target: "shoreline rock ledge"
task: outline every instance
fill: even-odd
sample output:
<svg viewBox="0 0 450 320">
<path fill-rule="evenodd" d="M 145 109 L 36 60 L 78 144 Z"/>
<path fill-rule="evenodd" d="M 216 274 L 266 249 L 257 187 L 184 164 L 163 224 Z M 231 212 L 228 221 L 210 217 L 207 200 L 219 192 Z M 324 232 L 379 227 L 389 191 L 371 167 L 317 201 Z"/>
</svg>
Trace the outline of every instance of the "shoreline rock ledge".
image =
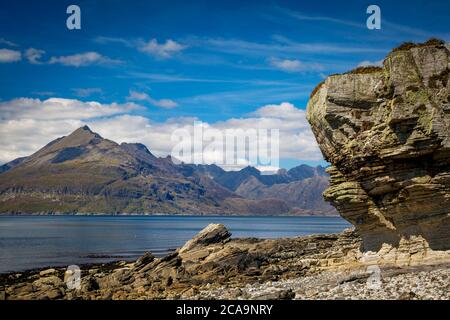
<svg viewBox="0 0 450 320">
<path fill-rule="evenodd" d="M 450 237 L 450 88 L 449 84 L 450 46 L 442 41 L 434 39 L 421 44 L 407 43 L 393 50 L 385 59 L 382 67 L 361 67 L 344 74 L 330 76 L 314 90 L 307 107 L 307 118 L 324 157 L 331 165 L 327 170 L 331 176 L 330 186 L 324 193 L 325 199 L 335 206 L 341 215 L 353 224 L 363 240 L 363 250 L 382 253 L 384 261 L 393 260 L 396 264 L 413 261 L 424 262 L 449 261 Z"/>
</svg>

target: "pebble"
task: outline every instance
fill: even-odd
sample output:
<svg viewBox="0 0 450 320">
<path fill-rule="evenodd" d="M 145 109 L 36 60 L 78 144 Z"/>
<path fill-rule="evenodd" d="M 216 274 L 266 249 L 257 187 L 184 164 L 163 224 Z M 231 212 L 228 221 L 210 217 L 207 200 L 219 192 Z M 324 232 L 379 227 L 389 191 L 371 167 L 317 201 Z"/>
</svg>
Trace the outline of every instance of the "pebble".
<svg viewBox="0 0 450 320">
<path fill-rule="evenodd" d="M 270 297 L 274 296 L 274 292 L 285 290 L 292 290 L 295 294 L 295 299 L 307 300 L 312 299 L 370 299 L 395 300 L 400 299 L 405 300 L 447 300 L 450 296 L 450 288 L 447 280 L 450 275 L 450 269 L 446 268 L 429 271 L 411 272 L 399 274 L 392 276 L 383 276 L 382 280 L 379 287 L 373 288 L 368 286 L 367 282 L 356 281 L 339 284 L 339 280 L 346 275 L 342 273 L 324 272 L 320 274 L 293 279 L 248 285 L 242 287 L 240 291 L 224 286 L 218 289 L 201 291 L 196 298 L 205 299 L 223 299 L 226 297 L 229 299 L 242 299 L 245 297 L 249 299 L 258 299 L 265 296 Z"/>
</svg>

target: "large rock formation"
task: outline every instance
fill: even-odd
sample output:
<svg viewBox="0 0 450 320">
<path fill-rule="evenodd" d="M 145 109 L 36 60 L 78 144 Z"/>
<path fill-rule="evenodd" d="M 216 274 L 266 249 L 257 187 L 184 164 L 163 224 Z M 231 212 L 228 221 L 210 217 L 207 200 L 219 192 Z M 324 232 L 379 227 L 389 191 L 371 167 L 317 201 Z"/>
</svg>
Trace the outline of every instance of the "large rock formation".
<svg viewBox="0 0 450 320">
<path fill-rule="evenodd" d="M 423 44 L 405 44 L 389 53 L 381 68 L 359 68 L 345 74 L 331 76 L 313 92 L 307 108 L 307 116 L 324 157 L 333 165 L 327 170 L 331 175 L 331 184 L 323 196 L 334 205 L 342 216 L 353 224 L 362 236 L 365 250 L 377 251 L 386 243 L 394 248 L 406 243 L 415 243 L 418 251 L 450 249 L 450 124 L 449 45 L 437 40 L 431 40 Z"/>
</svg>

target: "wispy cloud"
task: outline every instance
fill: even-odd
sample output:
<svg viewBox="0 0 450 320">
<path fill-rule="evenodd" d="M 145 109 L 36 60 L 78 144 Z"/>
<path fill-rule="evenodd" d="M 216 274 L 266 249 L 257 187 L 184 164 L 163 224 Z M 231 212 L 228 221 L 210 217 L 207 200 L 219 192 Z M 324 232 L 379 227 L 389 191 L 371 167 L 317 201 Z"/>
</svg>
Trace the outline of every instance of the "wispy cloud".
<svg viewBox="0 0 450 320">
<path fill-rule="evenodd" d="M 127 100 L 134 101 L 146 102 L 154 106 L 155 106 L 167 109 L 171 109 L 177 107 L 178 105 L 176 102 L 170 99 L 162 99 L 158 100 L 153 98 L 149 95 L 146 93 L 139 92 L 131 90 L 128 97 L 127 96 Z"/>
<path fill-rule="evenodd" d="M 0 49 L 0 63 L 8 63 L 20 61 L 22 59 L 22 55 L 20 51 L 13 50 L 7 49 Z"/>
<path fill-rule="evenodd" d="M 93 39 L 94 42 L 101 44 L 112 44 L 114 43 L 132 47 L 137 46 L 138 42 L 139 41 L 134 40 L 130 40 L 123 38 L 118 37 L 114 37 L 98 36 Z"/>
<path fill-rule="evenodd" d="M 207 78 L 200 78 L 187 76 L 176 74 L 159 74 L 155 73 L 135 72 L 131 72 L 126 76 L 119 76 L 122 77 L 126 77 L 142 79 L 148 80 L 152 82 L 159 83 L 174 83 L 178 82 L 209 83 L 219 83 L 242 84 L 250 85 L 267 86 L 279 86 L 294 85 L 298 85 L 298 83 L 291 82 L 287 81 L 278 80 L 251 79 L 235 79 L 237 78 L 229 79 Z"/>
<path fill-rule="evenodd" d="M 149 54 L 158 58 L 166 59 L 171 58 L 175 54 L 185 49 L 187 47 L 171 39 L 167 39 L 164 43 L 159 44 L 157 39 L 151 39 L 150 41 L 143 43 L 137 48 L 142 52 Z"/>
<path fill-rule="evenodd" d="M 103 90 L 100 88 L 73 88 L 72 90 L 77 97 L 83 98 L 88 97 L 94 94 L 99 94 L 103 93 Z"/>
<path fill-rule="evenodd" d="M 57 94 L 53 91 L 35 91 L 33 92 L 32 93 L 32 94 L 45 97 L 54 96 Z"/>
<path fill-rule="evenodd" d="M 12 47 L 17 47 L 18 45 L 14 43 L 3 38 L 0 38 L 0 44 L 6 45 Z"/>
<path fill-rule="evenodd" d="M 34 48 L 30 48 L 25 51 L 23 55 L 30 64 L 58 64 L 75 67 L 81 67 L 93 65 L 114 65 L 123 64 L 124 61 L 107 57 L 97 52 L 87 52 L 64 56 L 53 56 L 47 61 L 42 60 L 43 56 L 47 53 L 43 50 Z M 22 53 L 19 51 L 7 49 L 0 49 L 0 62 L 10 62 L 22 60 Z"/>
<path fill-rule="evenodd" d="M 279 87 L 259 88 L 232 90 L 221 91 L 201 94 L 180 98 L 177 100 L 181 105 L 192 108 L 198 107 L 201 113 L 204 109 L 204 105 L 213 105 L 221 108 L 221 115 L 234 114 L 236 113 L 234 108 L 242 106 L 252 106 L 270 103 L 276 103 L 280 101 L 286 101 L 307 98 L 315 84 L 305 85 L 307 84 L 296 84 L 298 85 L 283 86 Z"/>
<path fill-rule="evenodd" d="M 440 37 L 448 39 L 450 35 L 450 33 L 443 34 L 439 34 L 427 31 L 422 29 L 404 25 L 397 24 L 390 21 L 384 18 L 383 18 L 381 24 L 382 22 L 382 28 L 386 28 L 392 31 L 403 34 L 412 36 L 416 38 L 420 38 L 423 39 L 435 37 Z"/>
<path fill-rule="evenodd" d="M 128 47 L 136 49 L 141 52 L 145 53 L 159 59 L 167 59 L 171 58 L 176 54 L 182 51 L 188 47 L 176 41 L 171 39 L 167 39 L 163 42 L 159 43 L 157 39 L 153 38 L 147 41 L 141 38 L 131 39 L 122 38 L 118 37 L 114 37 L 98 36 L 93 39 L 94 42 L 101 44 L 119 44 Z"/>
<path fill-rule="evenodd" d="M 275 56 L 291 54 L 313 53 L 323 55 L 339 55 L 353 53 L 385 53 L 389 49 L 359 46 L 353 46 L 346 44 L 314 43 L 304 43 L 292 41 L 277 39 L 273 42 L 269 43 L 264 43 L 248 41 L 240 39 L 212 38 L 190 38 L 189 42 L 190 46 L 207 47 L 211 50 L 234 55 L 257 56 Z"/>
<path fill-rule="evenodd" d="M 46 51 L 33 48 L 26 49 L 25 56 L 30 64 L 41 64 L 44 63 L 40 61 L 40 60 L 45 53 L 45 52 Z"/>
<path fill-rule="evenodd" d="M 287 59 L 270 58 L 269 61 L 270 65 L 282 71 L 288 72 L 292 73 L 292 72 L 315 71 L 323 71 L 325 67 L 320 64 L 316 63 L 304 63 L 296 59 L 291 60 Z"/>
<path fill-rule="evenodd" d="M 291 10 L 285 8 L 275 7 L 275 11 L 286 17 L 289 17 L 299 21 L 323 22 L 361 29 L 366 29 L 365 19 L 363 19 L 359 22 L 352 21 L 329 16 L 313 15 Z M 422 38 L 420 39 L 435 37 L 439 37 L 447 39 L 450 37 L 450 33 L 438 34 L 436 32 L 432 32 L 419 28 L 394 23 L 382 16 L 382 30 L 393 36 L 396 34 L 408 35 L 414 38 Z M 279 21 L 283 21 L 283 19 L 279 19 Z"/>
<path fill-rule="evenodd" d="M 366 28 L 365 21 L 359 23 L 351 21 L 340 19 L 335 17 L 321 16 L 310 15 L 304 14 L 300 12 L 289 10 L 282 8 L 278 8 L 278 11 L 285 14 L 286 15 L 298 20 L 307 21 L 317 21 L 326 22 L 343 25 L 352 27 L 361 28 Z"/>
<path fill-rule="evenodd" d="M 48 63 L 51 64 L 61 64 L 67 66 L 80 67 L 94 65 L 113 65 L 122 64 L 124 61 L 109 58 L 100 54 L 96 52 L 86 52 L 72 55 L 55 57 L 52 57 Z"/>
<path fill-rule="evenodd" d="M 241 56 L 246 58 L 253 57 L 265 58 L 273 56 L 282 56 L 288 60 L 297 60 L 291 57 L 303 54 L 312 54 L 324 56 L 331 56 L 362 53 L 386 53 L 390 49 L 370 46 L 363 46 L 335 43 L 319 43 L 297 42 L 281 36 L 277 36 L 273 37 L 271 42 L 257 42 L 234 38 L 219 38 L 190 36 L 177 41 L 168 38 L 165 42 L 160 43 L 154 38 L 148 41 L 140 39 L 129 39 L 114 37 L 97 37 L 93 39 L 96 43 L 107 44 L 118 44 L 133 48 L 153 56 L 159 59 L 167 59 L 172 58 L 178 53 L 183 51 L 188 47 L 196 49 L 201 49 L 201 54 L 197 53 L 192 59 L 186 54 L 179 56 L 178 60 L 190 64 L 222 65 L 233 68 L 245 69 L 266 70 L 268 66 L 253 64 L 249 64 L 232 62 L 227 59 L 225 55 L 230 55 Z M 302 60 L 303 69 L 321 69 L 318 64 L 315 64 Z M 220 57 L 212 55 L 219 53 Z M 326 66 L 322 63 L 322 67 Z"/>
</svg>

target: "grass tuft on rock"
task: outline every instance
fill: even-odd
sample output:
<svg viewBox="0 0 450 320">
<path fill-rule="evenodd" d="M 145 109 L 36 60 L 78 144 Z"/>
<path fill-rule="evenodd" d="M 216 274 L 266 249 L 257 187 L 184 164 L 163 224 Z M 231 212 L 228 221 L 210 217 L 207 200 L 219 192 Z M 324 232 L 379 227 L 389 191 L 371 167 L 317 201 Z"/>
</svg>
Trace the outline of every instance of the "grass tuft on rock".
<svg viewBox="0 0 450 320">
<path fill-rule="evenodd" d="M 378 66 L 361 66 L 344 73 L 345 74 L 368 74 L 382 71 L 382 67 Z"/>
<path fill-rule="evenodd" d="M 425 42 L 421 43 L 407 42 L 402 43 L 401 45 L 393 49 L 391 52 L 395 52 L 409 50 L 413 48 L 417 48 L 431 46 L 442 46 L 446 44 L 447 43 L 443 40 L 435 38 L 431 38 Z"/>
</svg>

